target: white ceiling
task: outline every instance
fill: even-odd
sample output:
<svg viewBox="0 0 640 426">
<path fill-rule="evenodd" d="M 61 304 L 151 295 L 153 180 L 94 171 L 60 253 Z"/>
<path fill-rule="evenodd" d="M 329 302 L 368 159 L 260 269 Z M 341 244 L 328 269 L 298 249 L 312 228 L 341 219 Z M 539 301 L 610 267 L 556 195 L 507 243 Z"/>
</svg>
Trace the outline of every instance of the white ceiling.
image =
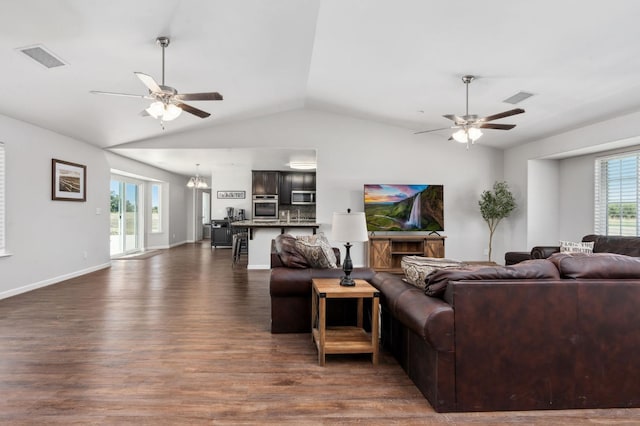
<svg viewBox="0 0 640 426">
<path fill-rule="evenodd" d="M 481 143 L 503 149 L 640 108 L 639 2 L 632 0 L 604 1 L 545 0 L 530 2 L 508 0 L 476 1 L 375 0 L 164 0 L 108 1 L 86 0 L 0 0 L 0 61 L 2 68 L 0 87 L 0 113 L 106 148 L 163 135 L 308 106 L 405 127 L 408 132 L 448 126 L 443 114 L 464 114 L 466 92 L 460 78 L 464 73 L 479 76 L 470 86 L 469 112 L 484 116 L 514 108 L 501 101 L 522 90 L 535 95 L 519 104 L 527 112 L 499 121 L 518 125 L 511 131 L 486 130 Z M 162 130 L 156 120 L 138 115 L 149 103 L 143 99 L 91 95 L 90 90 L 145 94 L 145 88 L 132 72 L 141 71 L 161 81 L 161 50 L 155 43 L 156 36 L 167 35 L 172 41 L 166 52 L 166 84 L 185 92 L 219 91 L 225 97 L 223 102 L 188 102 L 213 114 L 205 120 L 185 113 Z M 40 43 L 69 64 L 65 67 L 46 69 L 15 49 Z"/>
</svg>

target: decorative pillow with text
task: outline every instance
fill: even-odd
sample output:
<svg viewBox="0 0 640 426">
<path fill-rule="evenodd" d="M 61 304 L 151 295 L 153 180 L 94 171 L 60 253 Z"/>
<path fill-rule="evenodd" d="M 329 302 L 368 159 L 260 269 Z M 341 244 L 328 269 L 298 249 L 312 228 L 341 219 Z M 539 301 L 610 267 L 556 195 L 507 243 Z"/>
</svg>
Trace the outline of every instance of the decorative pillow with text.
<svg viewBox="0 0 640 426">
<path fill-rule="evenodd" d="M 560 240 L 560 253 L 593 253 L 594 242 L 576 242 L 564 241 Z"/>
</svg>

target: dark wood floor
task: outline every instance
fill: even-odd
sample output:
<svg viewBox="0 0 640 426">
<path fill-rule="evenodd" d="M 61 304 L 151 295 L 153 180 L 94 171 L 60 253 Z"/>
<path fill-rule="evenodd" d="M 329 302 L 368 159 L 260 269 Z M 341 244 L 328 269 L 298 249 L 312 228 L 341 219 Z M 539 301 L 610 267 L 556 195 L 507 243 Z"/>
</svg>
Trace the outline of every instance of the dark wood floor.
<svg viewBox="0 0 640 426">
<path fill-rule="evenodd" d="M 188 244 L 142 260 L 118 260 L 108 269 L 0 301 L 0 424 L 127 424 L 148 425 L 209 424 L 419 424 L 424 425 L 547 424 L 640 424 L 640 410 L 619 409 L 490 413 L 436 414 L 389 353 L 382 352 L 379 366 L 372 366 L 367 356 L 329 356 L 325 367 L 318 366 L 316 352 L 308 334 L 271 335 L 269 329 L 268 271 L 248 271 L 242 267 L 231 268 L 231 251 L 222 249 L 211 250 L 207 244 Z"/>
</svg>

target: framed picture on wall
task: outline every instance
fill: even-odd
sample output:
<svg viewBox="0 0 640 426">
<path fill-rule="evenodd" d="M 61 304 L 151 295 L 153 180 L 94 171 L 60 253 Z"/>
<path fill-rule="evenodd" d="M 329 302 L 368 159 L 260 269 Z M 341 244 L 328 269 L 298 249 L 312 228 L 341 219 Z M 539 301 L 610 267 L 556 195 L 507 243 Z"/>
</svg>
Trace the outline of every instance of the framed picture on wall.
<svg viewBox="0 0 640 426">
<path fill-rule="evenodd" d="M 57 159 L 52 159 L 52 200 L 73 201 L 86 201 L 86 166 Z"/>
<path fill-rule="evenodd" d="M 220 199 L 244 199 L 245 197 L 245 191 L 230 191 L 226 190 L 228 191 L 217 191 L 217 198 Z"/>
</svg>

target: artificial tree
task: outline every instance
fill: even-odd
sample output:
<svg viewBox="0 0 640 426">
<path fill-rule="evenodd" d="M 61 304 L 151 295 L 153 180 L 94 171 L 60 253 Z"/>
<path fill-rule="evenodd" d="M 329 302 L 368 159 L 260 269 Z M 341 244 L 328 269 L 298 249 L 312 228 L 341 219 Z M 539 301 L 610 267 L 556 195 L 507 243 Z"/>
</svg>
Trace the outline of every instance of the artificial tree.
<svg viewBox="0 0 640 426">
<path fill-rule="evenodd" d="M 489 239 L 488 260 L 491 261 L 492 251 L 492 241 L 494 233 L 501 220 L 509 216 L 512 211 L 516 208 L 516 204 L 514 196 L 510 191 L 507 183 L 496 181 L 493 186 L 493 191 L 483 191 L 479 202 L 480 210 L 483 218 L 488 224 L 490 232 Z"/>
</svg>

